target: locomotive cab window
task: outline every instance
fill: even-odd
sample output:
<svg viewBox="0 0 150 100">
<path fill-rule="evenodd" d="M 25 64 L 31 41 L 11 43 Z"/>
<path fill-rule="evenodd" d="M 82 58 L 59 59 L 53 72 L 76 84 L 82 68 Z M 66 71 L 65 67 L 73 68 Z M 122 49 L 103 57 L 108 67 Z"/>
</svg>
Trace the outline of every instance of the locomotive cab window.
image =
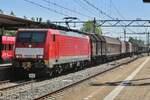
<svg viewBox="0 0 150 100">
<path fill-rule="evenodd" d="M 26 43 L 30 42 L 35 43 L 43 43 L 45 40 L 46 35 L 46 31 L 30 31 L 32 32 L 28 31 L 23 31 L 25 32 L 19 32 L 18 35 L 17 42 L 22 42 Z"/>
</svg>

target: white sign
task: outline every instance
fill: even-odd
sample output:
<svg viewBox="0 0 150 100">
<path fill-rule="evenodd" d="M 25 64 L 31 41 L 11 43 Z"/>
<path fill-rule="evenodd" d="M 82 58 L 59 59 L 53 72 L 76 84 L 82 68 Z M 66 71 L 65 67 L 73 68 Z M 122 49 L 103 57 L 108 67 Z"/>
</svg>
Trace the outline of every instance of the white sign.
<svg viewBox="0 0 150 100">
<path fill-rule="evenodd" d="M 29 78 L 33 78 L 31 79 L 35 78 L 35 73 L 30 73 L 29 76 Z"/>
</svg>

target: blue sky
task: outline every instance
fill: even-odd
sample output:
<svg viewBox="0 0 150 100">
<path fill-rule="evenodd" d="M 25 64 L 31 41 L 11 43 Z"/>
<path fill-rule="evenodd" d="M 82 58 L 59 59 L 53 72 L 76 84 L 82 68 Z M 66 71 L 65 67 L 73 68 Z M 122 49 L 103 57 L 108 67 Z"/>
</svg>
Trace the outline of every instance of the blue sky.
<svg viewBox="0 0 150 100">
<path fill-rule="evenodd" d="M 100 9 L 107 13 L 108 14 L 117 18 L 120 18 L 113 7 L 113 5 L 109 2 L 112 1 L 113 2 L 123 16 L 127 19 L 137 19 L 135 18 L 149 19 L 150 15 L 149 8 L 150 10 L 150 4 L 143 3 L 143 1 L 141 0 L 87 0 L 90 2 Z M 62 20 L 63 16 L 39 7 L 29 3 L 23 0 L 0 0 L 0 9 L 5 10 L 3 11 L 7 14 L 11 13 L 9 12 L 13 10 L 16 15 L 21 17 L 25 15 L 29 17 L 36 16 L 40 16 L 44 18 L 46 21 L 47 19 L 54 20 Z M 91 18 L 82 16 L 78 14 L 74 13 L 61 9 L 56 6 L 47 3 L 42 0 L 30 0 L 35 2 L 48 7 L 52 9 L 54 9 L 70 16 L 75 16 L 79 18 L 81 20 L 87 20 L 92 18 L 93 17 L 97 17 L 97 19 L 99 19 L 109 19 L 101 14 L 100 13 L 100 18 L 99 17 L 99 13 L 94 9 L 88 5 L 82 0 L 47 0 L 63 6 L 79 12 L 91 16 Z M 83 7 L 89 10 L 94 13 L 90 13 L 84 9 L 83 8 Z M 77 3 L 77 2 L 81 4 L 80 5 L 78 4 Z"/>
<path fill-rule="evenodd" d="M 107 13 L 107 14 L 116 18 L 122 19 L 115 9 L 114 6 L 118 9 L 122 16 L 126 19 L 134 19 L 138 18 L 145 19 L 150 19 L 150 4 L 146 3 L 142 3 L 144 2 L 141 0 L 87 0 L 98 8 Z M 34 5 L 23 0 L 0 0 L 0 9 L 1 9 L 6 13 L 4 14 L 9 14 L 11 10 L 12 11 L 14 12 L 16 16 L 23 17 L 24 15 L 30 18 L 33 16 L 41 17 L 45 20 L 43 21 L 49 20 L 54 21 L 58 20 L 62 20 L 65 16 L 58 14 L 53 12 Z M 67 15 L 70 16 L 74 16 L 78 18 L 80 19 L 78 20 L 89 20 L 94 18 L 95 16 L 97 20 L 98 19 L 109 19 L 109 18 L 98 12 L 98 11 L 91 7 L 82 0 L 46 0 L 57 4 L 70 9 L 85 15 L 87 15 L 88 16 L 83 16 L 79 14 L 74 13 L 60 8 L 55 5 L 53 5 L 44 1 L 45 0 L 29 0 L 44 6 L 62 13 Z M 122 28 L 118 29 L 113 28 L 103 28 L 104 31 L 109 33 L 110 31 L 110 34 L 113 29 L 113 32 L 121 32 L 122 30 Z M 132 30 L 136 30 L 140 31 L 144 29 L 136 29 L 138 28 Z"/>
</svg>

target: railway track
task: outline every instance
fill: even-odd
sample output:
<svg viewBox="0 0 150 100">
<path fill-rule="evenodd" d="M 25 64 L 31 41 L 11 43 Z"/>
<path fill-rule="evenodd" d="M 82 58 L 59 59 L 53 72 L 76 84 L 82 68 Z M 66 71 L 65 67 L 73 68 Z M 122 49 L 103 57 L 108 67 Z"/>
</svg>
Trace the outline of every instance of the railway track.
<svg viewBox="0 0 150 100">
<path fill-rule="evenodd" d="M 42 100 L 47 99 L 51 99 L 51 96 L 56 94 L 67 89 L 79 84 L 90 79 L 99 75 L 106 72 L 111 70 L 117 67 L 122 65 L 127 64 L 137 59 L 137 58 L 131 60 L 130 61 L 119 64 L 114 67 L 111 68 L 102 72 L 98 73 L 95 74 L 86 78 L 73 83 L 63 87 L 59 88 L 58 89 L 47 94 L 37 98 L 34 100 Z M 56 100 L 55 99 L 55 98 L 52 97 L 52 99 Z M 116 65 L 114 64 L 109 64 L 112 65 Z"/>
<path fill-rule="evenodd" d="M 10 80 L 5 80 L 7 81 L 1 81 L 0 84 L 0 88 L 1 86 L 0 91 L 0 97 L 2 97 L 3 96 L 5 92 L 12 90 L 19 87 L 22 87 L 31 83 L 35 82 L 35 80 L 29 81 L 24 81 L 26 80 L 22 81 L 20 81 L 13 83 L 14 82 L 10 82 Z"/>
<path fill-rule="evenodd" d="M 103 65 L 90 68 L 85 69 L 87 70 L 78 71 L 80 72 L 71 73 L 67 75 L 65 75 L 51 79 L 43 80 L 41 81 L 37 80 L 39 81 L 33 80 L 35 81 L 20 82 L 17 84 L 13 86 L 9 86 L 5 88 L 0 89 L 0 93 L 2 93 L 2 96 L 1 94 L 0 99 L 5 100 L 5 99 L 12 100 L 23 100 L 21 99 L 28 100 L 34 100 L 32 99 L 38 100 L 42 100 L 48 98 L 52 95 L 52 96 L 58 93 L 74 86 L 80 84 L 80 83 L 90 79 L 103 73 L 113 69 L 121 65 L 129 63 L 138 58 L 136 57 L 134 58 L 127 58 L 117 61 L 111 62 L 108 64 L 103 64 Z M 33 88 L 31 88 L 31 84 L 29 83 L 34 83 Z M 18 98 L 11 98 L 15 95 Z"/>
<path fill-rule="evenodd" d="M 10 80 L 6 80 L 4 81 L 0 81 L 0 85 L 6 84 L 6 83 L 10 82 Z"/>
<path fill-rule="evenodd" d="M 20 82 L 16 84 L 15 82 L 15 85 L 8 86 L 3 88 L 0 88 L 0 91 L 5 91 L 16 88 L 22 86 L 35 82 L 35 80 L 31 81 L 26 81 L 28 82 L 24 81 L 26 82 Z"/>
</svg>

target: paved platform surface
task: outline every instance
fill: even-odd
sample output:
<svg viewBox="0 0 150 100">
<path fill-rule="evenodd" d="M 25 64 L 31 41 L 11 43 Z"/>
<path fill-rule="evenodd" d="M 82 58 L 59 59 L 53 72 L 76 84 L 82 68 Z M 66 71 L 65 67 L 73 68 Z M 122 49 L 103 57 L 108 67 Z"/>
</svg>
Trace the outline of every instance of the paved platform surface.
<svg viewBox="0 0 150 100">
<path fill-rule="evenodd" d="M 60 100 L 150 100 L 150 57 L 142 57 L 144 58 L 140 58 L 126 65 L 121 66 L 108 72 L 102 74 L 88 81 L 82 83 L 76 86 L 58 94 L 54 96 L 55 99 Z"/>
</svg>

